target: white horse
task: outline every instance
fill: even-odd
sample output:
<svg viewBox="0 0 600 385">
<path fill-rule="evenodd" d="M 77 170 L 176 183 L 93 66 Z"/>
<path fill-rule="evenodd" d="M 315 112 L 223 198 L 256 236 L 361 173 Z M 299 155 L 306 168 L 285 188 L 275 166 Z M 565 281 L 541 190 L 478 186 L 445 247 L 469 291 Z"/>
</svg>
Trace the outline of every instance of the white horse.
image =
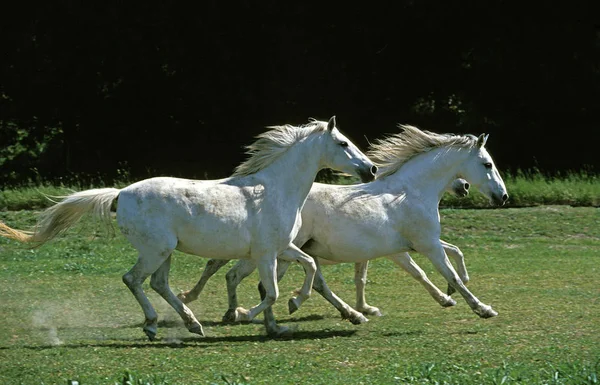
<svg viewBox="0 0 600 385">
<path fill-rule="evenodd" d="M 326 167 L 357 175 L 365 182 L 373 180 L 377 169 L 369 159 L 335 127 L 335 116 L 327 122 L 312 121 L 307 125 L 296 127 L 288 125 L 272 127 L 248 147 L 249 159 L 237 167 L 232 177 L 219 180 L 192 180 L 162 177 L 143 180 L 122 189 L 110 188 L 88 190 L 72 194 L 45 211 L 33 233 L 16 230 L 0 223 L 0 235 L 21 241 L 42 244 L 66 230 L 86 213 L 92 213 L 109 222 L 111 204 L 117 202 L 116 215 L 120 231 L 139 252 L 137 263 L 123 276 L 123 280 L 143 309 L 145 316 L 143 330 L 152 341 L 157 332 L 157 314 L 142 289 L 142 283 L 151 275 L 150 286 L 164 298 L 179 314 L 190 332 L 203 335 L 202 327 L 189 308 L 183 304 L 171 290 L 168 281 L 172 252 L 176 250 L 208 258 L 223 259 L 242 258 L 251 260 L 258 266 L 260 278 L 265 287 L 266 295 L 262 302 L 248 311 L 238 311 L 235 318 L 239 321 L 248 321 L 273 304 L 279 295 L 276 278 L 277 258 L 300 262 L 306 271 L 306 279 L 299 295 L 291 300 L 296 308 L 309 297 L 316 267 L 313 259 L 292 243 L 300 227 L 300 213 L 317 172 Z M 278 326 L 273 320 L 267 327 L 268 334 L 275 335 L 286 332 L 286 328 Z"/>
<path fill-rule="evenodd" d="M 462 254 L 458 248 L 440 240 L 441 228 L 438 207 L 442 194 L 455 178 L 463 177 L 473 184 L 495 204 L 504 204 L 508 197 L 504 183 L 485 147 L 488 136 L 438 134 L 403 125 L 403 131 L 377 142 L 371 147 L 369 154 L 380 167 L 378 179 L 374 183 L 343 186 L 314 184 L 302 213 L 302 227 L 293 243 L 321 261 L 332 263 L 351 262 L 365 262 L 374 258 L 385 257 L 406 268 L 430 290 L 430 294 L 442 305 L 452 305 L 453 300 L 444 294 L 426 279 L 426 275 L 410 257 L 407 251 L 415 251 L 427 256 L 451 287 L 460 293 L 475 313 L 484 318 L 496 316 L 496 311 L 476 298 L 465 286 L 468 277 Z M 328 289 L 319 268 L 313 286 L 339 309 L 345 317 L 356 323 L 363 322 L 364 317 L 344 303 Z M 228 291 L 233 292 L 241 279 L 254 269 L 251 263 L 238 263 L 228 274 Z M 459 271 L 458 275 L 445 254 L 455 257 Z M 376 311 L 364 307 L 359 310 Z"/>
<path fill-rule="evenodd" d="M 353 310 L 330 291 L 322 290 L 320 286 L 312 287 L 339 310 L 343 317 L 356 324 L 368 321 L 368 319 L 360 314 L 382 316 L 379 308 L 366 304 L 365 292 L 367 277 L 368 266 L 369 260 L 355 263 L 355 269 L 356 305 Z M 449 296 L 454 292 L 452 286 L 448 285 L 448 296 L 439 290 L 429 279 L 425 273 L 414 261 L 408 253 L 402 253 L 391 259 L 423 285 L 437 303 L 444 307 L 456 305 L 456 301 Z M 224 321 L 234 322 L 235 310 L 238 306 L 237 297 L 237 287 L 241 281 L 254 271 L 256 266 L 249 260 L 241 260 L 226 274 L 229 308 L 223 317 Z M 178 297 L 185 303 L 189 303 L 197 299 L 208 281 L 219 269 L 227 264 L 227 260 L 210 259 L 207 263 L 200 279 L 191 290 L 180 293 Z M 458 268 L 460 277 L 466 284 L 469 279 L 464 261 L 463 255 L 459 248 L 444 241 L 446 252 L 453 257 Z M 470 186 L 466 180 L 459 178 L 451 183 L 447 191 L 459 197 L 464 197 L 468 195 Z M 305 208 L 320 197 L 311 197 L 312 192 L 318 190 L 320 183 L 314 183 L 304 207 Z M 283 273 L 286 267 L 283 263 L 277 266 L 281 269 L 279 275 Z M 303 213 L 304 222 L 312 220 Z M 328 264 L 328 260 L 319 260 L 323 264 Z M 313 212 L 309 208 L 306 212 Z"/>
</svg>

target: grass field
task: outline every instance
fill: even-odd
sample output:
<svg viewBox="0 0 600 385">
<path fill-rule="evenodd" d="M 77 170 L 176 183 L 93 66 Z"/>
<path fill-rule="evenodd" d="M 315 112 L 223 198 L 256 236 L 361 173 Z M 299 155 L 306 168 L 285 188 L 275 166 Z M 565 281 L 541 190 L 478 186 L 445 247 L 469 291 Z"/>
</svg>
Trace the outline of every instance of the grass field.
<svg viewBox="0 0 600 385">
<path fill-rule="evenodd" d="M 141 329 L 143 312 L 120 278 L 135 262 L 135 252 L 116 230 L 114 236 L 98 230 L 92 221 L 84 222 L 68 234 L 32 251 L 13 241 L 0 239 L 0 302 L 3 316 L 0 328 L 0 384 L 66 384 L 68 380 L 78 380 L 80 384 L 148 383 L 161 384 L 596 384 L 600 379 L 600 209 L 591 207 L 541 206 L 492 210 L 442 210 L 443 238 L 459 246 L 465 255 L 473 293 L 500 313 L 493 319 L 479 319 L 459 296 L 455 307 L 444 309 L 435 303 L 418 283 L 387 260 L 372 261 L 367 289 L 368 302 L 384 311 L 384 317 L 372 317 L 369 323 L 357 326 L 340 319 L 338 312 L 316 294 L 293 316 L 286 315 L 287 299 L 303 280 L 300 266 L 293 267 L 280 286 L 281 297 L 274 309 L 279 322 L 297 329 L 292 337 L 275 340 L 266 338 L 262 324 L 231 325 L 219 322 L 226 308 L 224 268 L 208 284 L 201 299 L 189 305 L 205 328 L 205 339 L 189 334 L 174 311 L 146 285 L 147 291 L 161 318 L 158 340 L 149 343 Z M 190 288 L 199 277 L 206 260 L 176 252 L 171 273 L 171 287 L 176 291 Z M 354 304 L 353 265 L 324 266 L 324 274 L 331 288 L 349 303 Z M 0 220 L 20 229 L 34 224 L 34 211 L 0 211 Z M 239 302 L 247 307 L 258 303 L 256 272 L 239 286 Z M 412 255 L 436 285 L 445 289 L 446 283 L 423 256 Z"/>
</svg>

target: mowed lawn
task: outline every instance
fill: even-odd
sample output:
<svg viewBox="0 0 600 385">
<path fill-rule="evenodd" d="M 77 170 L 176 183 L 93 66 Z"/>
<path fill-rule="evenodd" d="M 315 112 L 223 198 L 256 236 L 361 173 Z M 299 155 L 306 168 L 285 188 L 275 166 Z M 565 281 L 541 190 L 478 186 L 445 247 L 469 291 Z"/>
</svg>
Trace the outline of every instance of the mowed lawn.
<svg viewBox="0 0 600 385">
<path fill-rule="evenodd" d="M 287 315 L 287 300 L 303 280 L 302 268 L 294 266 L 280 285 L 280 298 L 274 309 L 279 322 L 296 330 L 290 338 L 267 339 L 262 324 L 223 324 L 220 319 L 226 309 L 225 267 L 209 282 L 201 298 L 190 306 L 206 330 L 204 338 L 188 333 L 176 313 L 145 284 L 145 288 L 161 319 L 157 342 L 149 342 L 140 328 L 144 313 L 120 278 L 135 263 L 136 253 L 115 228 L 112 235 L 90 219 L 44 246 L 32 250 L 14 241 L 0 239 L 0 384 L 65 384 L 71 379 L 83 384 L 113 384 L 121 380 L 126 371 L 152 383 L 193 384 L 305 384 L 498 383 L 592 383 L 600 374 L 600 209 L 563 206 L 544 206 L 532 208 L 484 210 L 442 210 L 443 238 L 463 249 L 471 279 L 468 287 L 478 298 L 499 312 L 498 317 L 484 320 L 475 315 L 456 293 L 457 306 L 442 309 L 415 280 L 387 259 L 371 261 L 367 291 L 368 302 L 382 310 L 384 317 L 371 317 L 367 324 L 353 325 L 341 319 L 338 312 L 316 293 L 293 316 Z M 206 260 L 176 252 L 169 281 L 175 292 L 190 288 L 200 276 Z M 355 304 L 353 264 L 324 266 L 324 274 L 330 287 L 351 305 Z M 239 302 L 246 307 L 259 303 L 256 271 L 239 288 Z M 34 211 L 0 212 L 0 220 L 20 229 L 34 224 Z M 445 291 L 446 283 L 424 256 L 412 255 L 434 283 Z"/>
</svg>

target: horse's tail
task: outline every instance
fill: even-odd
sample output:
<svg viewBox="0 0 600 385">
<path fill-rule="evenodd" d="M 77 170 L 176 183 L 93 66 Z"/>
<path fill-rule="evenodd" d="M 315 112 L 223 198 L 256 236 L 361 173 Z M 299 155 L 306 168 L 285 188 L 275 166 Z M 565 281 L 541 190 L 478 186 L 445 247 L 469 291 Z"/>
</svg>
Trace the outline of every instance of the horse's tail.
<svg viewBox="0 0 600 385">
<path fill-rule="evenodd" d="M 104 221 L 110 223 L 110 214 L 112 203 L 117 197 L 121 190 L 114 188 L 105 188 L 101 189 L 92 189 L 74 193 L 67 196 L 55 197 L 64 199 L 42 212 L 34 231 L 24 231 L 11 228 L 3 223 L 0 223 L 0 236 L 6 237 L 12 239 L 22 242 L 34 243 L 40 245 L 55 237 L 68 229 L 73 225 L 85 214 L 90 213 Z"/>
</svg>

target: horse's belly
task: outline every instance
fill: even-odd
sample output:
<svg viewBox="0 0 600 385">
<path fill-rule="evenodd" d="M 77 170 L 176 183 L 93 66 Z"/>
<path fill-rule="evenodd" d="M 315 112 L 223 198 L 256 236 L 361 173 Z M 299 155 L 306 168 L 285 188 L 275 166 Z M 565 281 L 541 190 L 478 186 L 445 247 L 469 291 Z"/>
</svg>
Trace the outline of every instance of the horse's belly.
<svg viewBox="0 0 600 385">
<path fill-rule="evenodd" d="M 246 229 L 238 227 L 214 226 L 210 229 L 189 229 L 178 232 L 178 239 L 177 250 L 187 253 L 208 258 L 221 259 L 232 259 L 249 258 L 251 247 L 251 238 Z"/>
<path fill-rule="evenodd" d="M 365 235 L 347 236 L 336 234 L 330 237 L 319 236 L 312 239 L 302 249 L 312 256 L 327 260 L 333 263 L 352 262 L 354 263 L 367 261 L 376 258 L 383 257 L 406 251 L 411 251 L 410 246 L 397 237 L 391 236 L 374 237 Z"/>
</svg>

